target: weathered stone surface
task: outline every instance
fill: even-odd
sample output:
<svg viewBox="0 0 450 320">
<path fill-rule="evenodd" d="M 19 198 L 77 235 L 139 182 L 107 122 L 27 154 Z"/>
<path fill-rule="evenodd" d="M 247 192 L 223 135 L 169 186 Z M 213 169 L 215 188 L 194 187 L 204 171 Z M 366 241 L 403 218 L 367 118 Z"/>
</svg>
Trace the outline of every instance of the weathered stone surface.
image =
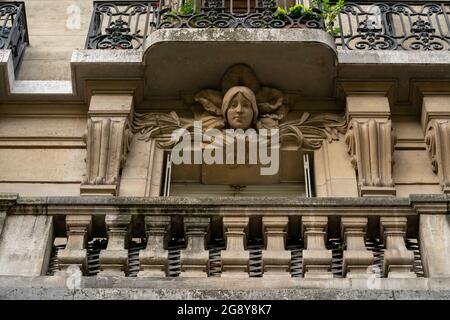
<svg viewBox="0 0 450 320">
<path fill-rule="evenodd" d="M 34 276 L 43 275 L 46 273 L 50 256 L 53 238 L 53 218 L 46 216 L 8 216 L 5 223 L 0 239 L 0 275 L 13 275 Z"/>
</svg>

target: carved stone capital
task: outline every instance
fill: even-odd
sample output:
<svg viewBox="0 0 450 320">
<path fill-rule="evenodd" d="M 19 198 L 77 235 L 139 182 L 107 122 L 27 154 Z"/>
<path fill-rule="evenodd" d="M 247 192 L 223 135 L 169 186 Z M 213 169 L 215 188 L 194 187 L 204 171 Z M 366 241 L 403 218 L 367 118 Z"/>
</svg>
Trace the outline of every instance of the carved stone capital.
<svg viewBox="0 0 450 320">
<path fill-rule="evenodd" d="M 59 270 L 65 270 L 70 266 L 76 266 L 81 270 L 83 274 L 87 274 L 88 270 L 87 263 L 87 251 L 86 249 L 88 237 L 91 232 L 92 224 L 92 217 L 85 215 L 66 215 L 67 243 L 65 249 L 61 250 L 58 254 Z"/>
<path fill-rule="evenodd" d="M 86 138 L 87 149 L 86 164 L 86 172 L 83 179 L 80 191 L 81 195 L 90 196 L 110 195 L 115 196 L 117 193 L 120 181 L 119 174 L 125 163 L 131 141 L 132 135 L 131 124 L 133 116 L 133 97 L 130 95 L 92 95 L 88 114 L 88 118 Z"/>
<path fill-rule="evenodd" d="M 128 249 L 127 251 L 131 219 L 131 215 L 106 215 L 105 221 L 108 237 L 108 244 L 106 250 L 102 250 L 100 254 L 100 274 L 105 275 L 110 275 L 123 276 L 128 274 Z"/>
<path fill-rule="evenodd" d="M 147 216 L 144 218 L 147 241 L 147 245 L 145 250 L 141 250 L 139 254 L 140 268 L 138 275 L 138 277 L 165 277 L 168 272 L 168 255 L 167 244 L 170 237 L 170 232 L 171 216 Z"/>
<path fill-rule="evenodd" d="M 349 122 L 347 133 L 345 138 L 349 153 L 351 157 L 351 161 L 358 173 L 358 181 L 360 196 L 383 196 L 396 194 L 392 177 L 393 155 L 395 140 L 389 115 L 389 106 L 387 97 L 367 96 L 360 97 L 347 97 L 347 115 Z"/>
</svg>

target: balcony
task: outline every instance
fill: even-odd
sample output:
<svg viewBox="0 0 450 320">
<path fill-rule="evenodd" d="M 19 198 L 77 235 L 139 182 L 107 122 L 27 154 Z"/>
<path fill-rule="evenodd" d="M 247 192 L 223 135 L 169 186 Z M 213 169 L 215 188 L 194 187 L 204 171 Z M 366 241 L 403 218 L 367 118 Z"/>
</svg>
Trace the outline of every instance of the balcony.
<svg viewBox="0 0 450 320">
<path fill-rule="evenodd" d="M 25 49 L 29 43 L 25 8 L 25 4 L 22 2 L 0 2 L 0 50 L 11 50 L 14 69 L 17 70 L 18 65 L 19 65 Z"/>
<path fill-rule="evenodd" d="M 124 2 L 94 2 L 94 9 L 86 45 L 86 49 L 135 49 L 144 48 L 146 40 L 152 32 L 162 29 L 207 29 L 211 28 L 230 29 L 240 28 L 257 29 L 319 29 L 327 32 L 334 37 L 337 48 L 348 50 L 431 50 L 435 51 L 450 50 L 450 4 L 434 2 L 393 2 L 349 1 L 337 9 L 335 15 L 319 3 L 300 0 L 296 6 L 294 1 L 272 0 L 209 0 L 183 0 L 177 1 L 162 0 L 158 1 Z"/>
</svg>

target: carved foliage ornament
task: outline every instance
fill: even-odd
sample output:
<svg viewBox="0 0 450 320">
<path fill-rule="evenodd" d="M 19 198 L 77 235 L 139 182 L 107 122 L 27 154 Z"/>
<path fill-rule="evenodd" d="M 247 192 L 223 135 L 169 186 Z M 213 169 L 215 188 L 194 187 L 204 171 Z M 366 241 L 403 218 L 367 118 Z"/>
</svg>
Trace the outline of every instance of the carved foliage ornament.
<svg viewBox="0 0 450 320">
<path fill-rule="evenodd" d="M 425 138 L 426 147 L 431 157 L 433 171 L 438 174 L 441 186 L 445 192 L 450 192 L 450 120 L 440 121 L 436 120 L 432 120 L 428 125 Z"/>
<path fill-rule="evenodd" d="M 202 90 L 193 97 L 198 104 L 193 110 L 194 118 L 181 118 L 174 112 L 168 113 L 159 113 L 135 114 L 133 126 L 133 132 L 142 134 L 145 139 L 159 138 L 159 145 L 163 148 L 172 148 L 178 141 L 160 138 L 164 136 L 168 136 L 177 129 L 182 128 L 192 132 L 194 128 L 194 121 L 201 121 L 203 131 L 210 129 L 217 129 L 221 130 L 228 129 L 279 129 L 280 140 L 294 140 L 302 149 L 318 149 L 324 139 L 333 140 L 338 140 L 340 133 L 345 133 L 346 123 L 344 117 L 331 114 L 324 114 L 313 116 L 306 112 L 298 119 L 282 122 L 289 111 L 283 100 L 283 94 L 279 89 L 261 86 L 255 74 L 248 66 L 240 64 L 228 69 L 223 78 L 221 91 L 209 89 Z"/>
</svg>

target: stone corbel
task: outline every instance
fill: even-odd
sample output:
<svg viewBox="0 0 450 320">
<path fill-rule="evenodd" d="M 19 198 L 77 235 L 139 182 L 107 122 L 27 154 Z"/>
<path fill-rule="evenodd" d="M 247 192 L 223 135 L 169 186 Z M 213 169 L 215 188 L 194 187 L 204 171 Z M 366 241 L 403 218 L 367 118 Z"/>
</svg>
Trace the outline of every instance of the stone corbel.
<svg viewBox="0 0 450 320">
<path fill-rule="evenodd" d="M 444 193 L 450 194 L 450 96 L 432 96 L 430 97 L 424 97 L 423 101 L 422 116 L 422 126 L 424 131 L 426 147 L 431 157 L 431 163 L 433 171 L 438 175 L 441 187 Z"/>
<path fill-rule="evenodd" d="M 116 196 L 118 191 L 120 180 L 120 172 L 124 165 L 131 141 L 132 135 L 131 125 L 133 116 L 133 97 L 130 95 L 104 95 L 92 95 L 88 115 L 88 120 L 86 138 L 87 149 L 86 164 L 86 172 L 83 179 L 80 191 L 82 196 L 98 196 L 105 195 Z"/>
<path fill-rule="evenodd" d="M 171 216 L 147 216 L 144 218 L 147 240 L 147 245 L 145 250 L 141 250 L 139 254 L 140 268 L 138 275 L 138 277 L 165 277 L 168 272 L 168 255 L 167 244 L 170 237 Z"/>
<path fill-rule="evenodd" d="M 288 217 L 263 217 L 262 219 L 264 236 L 265 236 L 265 250 L 262 251 L 263 273 L 263 277 L 273 276 L 277 277 L 282 276 L 290 277 L 290 267 L 291 253 L 285 249 L 286 233 L 289 220 Z"/>
<path fill-rule="evenodd" d="M 108 237 L 108 242 L 106 250 L 102 250 L 100 254 L 100 274 L 105 275 L 124 276 L 128 274 L 128 249 L 127 251 L 131 219 L 131 215 L 106 215 L 105 221 Z"/>
<path fill-rule="evenodd" d="M 383 238 L 385 247 L 383 269 L 383 273 L 385 277 L 394 278 L 415 278 L 416 276 L 413 271 L 414 259 L 414 254 L 406 248 L 405 240 L 407 225 L 407 217 L 380 217 L 380 234 Z"/>
<path fill-rule="evenodd" d="M 208 268 L 209 252 L 206 248 L 208 231 L 209 230 L 210 218 L 204 217 L 185 217 L 184 220 L 185 235 L 187 243 L 186 249 L 181 251 L 180 259 L 181 269 L 180 277 L 206 277 L 208 276 L 207 272 Z"/>
<path fill-rule="evenodd" d="M 92 227 L 92 217 L 89 215 L 66 215 L 67 242 L 66 247 L 58 253 L 58 262 L 60 271 L 65 271 L 71 266 L 77 266 L 85 276 L 88 272 L 87 251 L 87 243 Z"/>
<path fill-rule="evenodd" d="M 343 217 L 341 220 L 341 236 L 346 245 L 346 249 L 343 254 L 343 276 L 348 278 L 365 277 L 370 276 L 369 267 L 373 265 L 374 259 L 373 253 L 366 248 L 365 244 L 365 240 L 368 218 L 362 217 Z"/>
<path fill-rule="evenodd" d="M 222 269 L 222 273 L 221 277 L 240 278 L 249 278 L 249 262 L 250 256 L 249 251 L 245 250 L 246 238 L 246 232 L 249 222 L 249 217 L 223 217 L 223 224 L 224 232 L 226 243 L 226 250 L 221 251 Z"/>
<path fill-rule="evenodd" d="M 391 124 L 389 102 L 387 97 L 363 95 L 365 96 L 347 96 L 347 116 L 349 125 L 346 135 L 346 141 L 351 160 L 358 173 L 358 183 L 360 196 L 386 196 L 390 195 L 395 196 L 396 193 L 392 177 L 393 155 L 395 140 Z"/>
<path fill-rule="evenodd" d="M 304 239 L 305 249 L 303 252 L 303 274 L 305 278 L 332 278 L 333 276 L 331 272 L 332 256 L 332 251 L 326 249 L 326 243 L 328 219 L 327 217 L 317 216 L 302 216 L 302 238 Z"/>
</svg>

